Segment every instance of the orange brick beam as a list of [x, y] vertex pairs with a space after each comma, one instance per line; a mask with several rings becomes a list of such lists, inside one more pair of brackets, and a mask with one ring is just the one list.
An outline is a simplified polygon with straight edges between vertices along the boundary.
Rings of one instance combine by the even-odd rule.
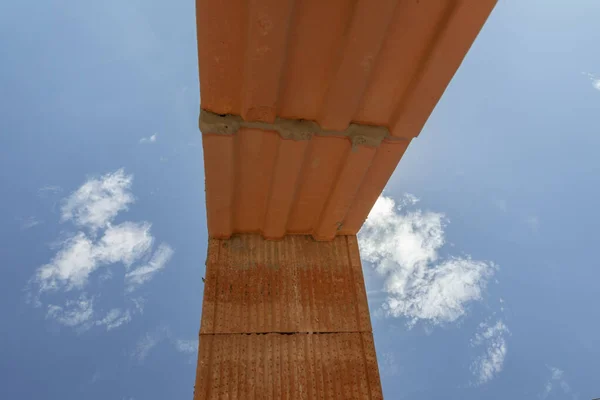
[[322, 129], [315, 122], [278, 119], [273, 123], [247, 122], [236, 116], [221, 116], [202, 110], [200, 118], [200, 128], [203, 134], [208, 232], [212, 238], [228, 238], [234, 233], [259, 233], [269, 239], [281, 239], [287, 234], [310, 234], [317, 240], [332, 240], [336, 235], [353, 235], [358, 232], [373, 205], [397, 166], [410, 141], [390, 136], [387, 128], [364, 125], [352, 124], [344, 131], [330, 131]]
[[382, 395], [360, 258], [355, 236], [339, 236], [329, 242], [317, 242], [304, 235], [289, 235], [280, 241], [268, 241], [255, 234], [243, 234], [227, 239], [209, 239], [195, 394], [194, 399], [382, 399]]

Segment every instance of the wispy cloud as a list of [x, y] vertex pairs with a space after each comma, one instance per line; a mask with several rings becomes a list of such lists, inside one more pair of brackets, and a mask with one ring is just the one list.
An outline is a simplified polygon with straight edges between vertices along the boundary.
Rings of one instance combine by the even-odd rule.
[[132, 358], [135, 359], [138, 363], [142, 363], [156, 346], [162, 342], [165, 341], [171, 344], [175, 349], [177, 351], [190, 357], [189, 360], [193, 360], [198, 350], [198, 340], [177, 339], [173, 338], [173, 334], [168, 326], [162, 325], [158, 327], [142, 336], [138, 341], [132, 353]]
[[62, 188], [60, 186], [54, 185], [46, 185], [38, 189], [38, 196], [43, 198], [51, 196], [56, 195], [61, 192], [62, 192]]
[[547, 381], [545, 385], [544, 390], [540, 396], [543, 400], [553, 393], [563, 392], [561, 398], [566, 398], [563, 396], [573, 399], [577, 399], [579, 395], [573, 393], [572, 389], [565, 378], [564, 371], [556, 367], [548, 366], [547, 367], [550, 373], [550, 376]]
[[399, 365], [393, 352], [387, 352], [382, 354], [382, 358], [380, 364], [381, 375], [389, 377], [395, 376], [399, 376], [401, 371]]
[[96, 325], [105, 326], [108, 331], [118, 327], [131, 321], [132, 317], [130, 310], [124, 310], [116, 308], [109, 311], [103, 319], [96, 321]]
[[46, 317], [52, 319], [68, 327], [79, 328], [79, 330], [85, 330], [89, 329], [93, 314], [93, 299], [88, 298], [86, 294], [81, 294], [78, 299], [66, 301], [64, 305], [48, 305]]
[[588, 77], [590, 79], [593, 88], [600, 91], [600, 77], [597, 76], [597, 75], [589, 73], [584, 73], [584, 75]]
[[42, 221], [33, 216], [29, 216], [31, 217], [24, 218], [20, 220], [20, 226], [21, 230], [27, 230], [32, 228], [42, 223]]
[[175, 348], [180, 352], [188, 354], [196, 354], [198, 350], [198, 340], [188, 340], [178, 339], [174, 341]]
[[169, 329], [165, 326], [160, 326], [154, 330], [145, 334], [137, 343], [132, 355], [133, 358], [140, 363], [144, 361], [151, 351], [162, 341], [168, 338], [169, 334]]
[[[134, 291], [154, 277], [156, 273], [163, 269], [174, 253], [168, 244], [162, 243], [153, 251], [155, 240], [151, 232], [151, 224], [145, 221], [139, 222], [126, 221], [119, 224], [111, 223], [119, 212], [126, 210], [134, 201], [131, 186], [133, 178], [121, 169], [101, 177], [89, 179], [63, 202], [62, 220], [71, 222], [81, 230], [72, 233], [58, 244], [58, 250], [50, 262], [39, 267], [30, 282], [30, 294], [37, 306], [42, 306], [42, 297], [63, 295], [69, 298], [59, 306], [54, 299], [49, 307], [47, 316], [66, 326], [88, 329], [93, 326], [100, 326], [110, 331], [129, 322], [133, 316], [142, 312], [143, 300], [139, 297], [131, 297]], [[102, 282], [114, 278], [119, 270], [127, 289], [124, 307], [113, 307], [103, 312], [94, 310], [94, 299], [87, 295], [87, 287], [92, 279]], [[102, 268], [102, 273], [95, 273]]]
[[471, 370], [476, 380], [475, 384], [479, 385], [484, 384], [490, 381], [502, 371], [507, 353], [506, 335], [510, 333], [503, 321], [499, 320], [493, 326], [486, 323], [480, 323], [479, 330], [470, 344], [474, 347], [485, 347], [484, 353], [475, 360], [471, 366]]
[[157, 134], [156, 133], [148, 137], [141, 138], [139, 142], [139, 143], [143, 144], [147, 144], [156, 142], [157, 138]]
[[496, 267], [492, 262], [474, 260], [469, 256], [441, 258], [439, 252], [446, 242], [444, 229], [447, 221], [442, 213], [408, 210], [417, 203], [418, 199], [411, 195], [406, 195], [397, 202], [390, 197], [380, 196], [373, 208], [359, 235], [360, 248], [364, 261], [371, 264], [380, 275], [384, 277], [384, 287], [387, 297], [383, 307], [386, 314], [390, 316], [407, 318], [410, 327], [420, 321], [437, 324], [455, 321], [466, 313], [468, 304], [481, 299], [488, 281], [495, 271]]
[[125, 277], [127, 285], [128, 291], [133, 291], [138, 287], [152, 279], [155, 274], [164, 268], [174, 253], [173, 249], [168, 245], [163, 243], [158, 248], [148, 263], [138, 267], [128, 272]]

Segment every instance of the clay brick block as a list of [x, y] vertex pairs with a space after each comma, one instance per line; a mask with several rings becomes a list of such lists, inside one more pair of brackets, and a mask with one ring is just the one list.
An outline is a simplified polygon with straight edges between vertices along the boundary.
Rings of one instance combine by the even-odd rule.
[[201, 335], [194, 400], [215, 399], [332, 399], [383, 399], [375, 355], [372, 333], [291, 334], [270, 334], [247, 334]]
[[206, 273], [201, 334], [285, 332], [371, 332], [369, 313], [358, 249], [353, 236], [340, 236], [331, 242], [317, 242], [306, 236], [298, 235], [287, 236], [281, 241], [268, 241], [257, 235], [238, 235], [228, 239], [211, 239]]

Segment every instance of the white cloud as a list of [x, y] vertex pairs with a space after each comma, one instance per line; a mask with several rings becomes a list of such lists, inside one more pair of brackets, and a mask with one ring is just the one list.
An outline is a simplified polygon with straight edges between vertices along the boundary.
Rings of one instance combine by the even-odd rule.
[[67, 291], [77, 288], [83, 288], [88, 282], [93, 272], [102, 266], [117, 263], [121, 263], [128, 267], [147, 253], [152, 246], [153, 238], [150, 233], [150, 224], [145, 222], [141, 223], [125, 222], [119, 225], [108, 227], [101, 238], [96, 242], [84, 233], [79, 232], [62, 243], [61, 248], [50, 263], [39, 268], [37, 274], [37, 281], [41, 291], [54, 290], [64, 287]]
[[125, 174], [122, 168], [113, 173], [107, 174], [97, 179], [93, 178], [89, 180], [76, 191], [67, 198], [62, 207], [62, 217], [63, 221], [72, 221], [77, 225], [88, 228], [93, 231], [107, 226], [115, 217], [120, 211], [127, 210], [129, 204], [134, 203], [134, 198], [130, 191], [133, 176]]
[[564, 376], [564, 371], [556, 367], [547, 366], [548, 369], [551, 375], [546, 383], [543, 391], [540, 397], [544, 399], [548, 397], [551, 393], [561, 392], [572, 399], [578, 398], [577, 394], [574, 394], [570, 386], [566, 380]]
[[[47, 316], [66, 326], [81, 330], [96, 326], [111, 330], [128, 323], [134, 315], [143, 313], [144, 298], [132, 296], [132, 292], [151, 279], [157, 272], [164, 268], [174, 253], [171, 247], [163, 243], [153, 252], [155, 239], [151, 233], [151, 224], [145, 221], [137, 222], [127, 221], [114, 225], [111, 221], [134, 200], [130, 189], [133, 178], [121, 169], [104, 176], [90, 179], [66, 199], [63, 206], [63, 219], [86, 229], [78, 231], [59, 243], [57, 252], [48, 263], [39, 267], [30, 282], [29, 295], [36, 306], [42, 306], [42, 296], [62, 296], [62, 305], [56, 305], [54, 299], [48, 309]], [[86, 291], [92, 279], [100, 283], [115, 279], [118, 271], [122, 272], [121, 277], [127, 288], [125, 299], [128, 307], [112, 307], [107, 311], [94, 312], [93, 299], [88, 299]], [[102, 273], [94, 273], [102, 268]]]
[[589, 73], [584, 73], [590, 80], [592, 83], [592, 87], [595, 89], [600, 91], [600, 78], [597, 76], [593, 74]]
[[359, 234], [360, 251], [364, 261], [371, 263], [377, 272], [385, 278], [384, 287], [387, 297], [383, 307], [387, 315], [407, 318], [410, 327], [422, 320], [435, 324], [454, 321], [464, 315], [468, 304], [481, 299], [488, 281], [496, 269], [494, 263], [474, 260], [468, 256], [440, 259], [439, 251], [445, 243], [444, 229], [446, 220], [443, 214], [418, 210], [410, 211], [405, 209], [417, 203], [418, 199], [411, 194], [402, 198], [397, 202], [387, 196], [380, 196]]
[[152, 143], [156, 142], [157, 138], [157, 134], [155, 133], [149, 137], [145, 137], [141, 139], [140, 139], [139, 143], [143, 143], [141, 144], [148, 143]]
[[485, 323], [480, 324], [479, 329], [471, 343], [473, 347], [485, 347], [485, 352], [474, 361], [471, 366], [471, 370], [476, 378], [476, 384], [484, 384], [490, 381], [502, 371], [507, 353], [507, 346], [505, 336], [510, 333], [503, 321], [499, 320], [493, 325], [489, 325]]
[[196, 354], [198, 350], [198, 340], [185, 340], [179, 339], [173, 342], [176, 348], [179, 352], [190, 354]]
[[155, 274], [164, 268], [174, 253], [173, 249], [169, 245], [162, 243], [147, 264], [140, 266], [128, 272], [125, 277], [129, 292], [132, 291], [141, 285], [152, 279]]
[[78, 232], [77, 234], [64, 241], [61, 248], [49, 264], [44, 265], [37, 270], [36, 279], [41, 292], [58, 289], [64, 287], [68, 290], [75, 288], [81, 288], [86, 284], [90, 275], [97, 267], [97, 261], [93, 253], [94, 245], [90, 239], [82, 232]]
[[97, 258], [101, 263], [114, 263], [121, 262], [128, 268], [136, 261], [149, 252], [153, 243], [153, 238], [150, 232], [151, 225], [146, 222], [137, 223], [131, 222], [126, 222], [115, 226], [109, 226], [100, 240], [94, 250]]

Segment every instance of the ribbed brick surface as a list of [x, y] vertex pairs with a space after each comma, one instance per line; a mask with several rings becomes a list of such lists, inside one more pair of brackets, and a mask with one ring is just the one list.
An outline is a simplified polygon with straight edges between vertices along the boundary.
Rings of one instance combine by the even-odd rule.
[[497, 0], [264, 0], [242, 1], [197, 0], [198, 40], [202, 108], [220, 114], [241, 115], [245, 120], [273, 122], [276, 116], [315, 121], [325, 129], [345, 130], [352, 121], [370, 125], [386, 126], [395, 137], [412, 138], [417, 136], [463, 59]]
[[243, 128], [234, 134], [203, 134], [208, 228], [210, 237], [226, 238], [235, 233], [259, 233], [270, 239], [278, 239], [287, 234], [309, 234], [319, 240], [331, 240], [337, 234], [356, 234], [407, 148], [409, 141], [384, 139], [377, 147], [353, 144], [349, 138], [336, 136], [313, 136], [306, 140], [284, 139], [278, 132]]
[[300, 235], [291, 235], [280, 241], [267, 241], [258, 235], [240, 235], [228, 240], [210, 239], [209, 254], [206, 271], [201, 333], [328, 332], [370, 332], [371, 327], [362, 271], [355, 237], [340, 236], [331, 242], [316, 242], [309, 237]]
[[262, 334], [202, 335], [200, 343], [195, 391], [195, 399], [275, 399], [383, 399], [376, 358], [371, 333], [333, 333], [331, 334]]
[[227, 398], [232, 399], [382, 399], [367, 301], [357, 241], [355, 236], [340, 236], [329, 242], [317, 242], [305, 235], [289, 235], [280, 241], [269, 241], [254, 233], [223, 239], [209, 239], [195, 397], [199, 399]]

